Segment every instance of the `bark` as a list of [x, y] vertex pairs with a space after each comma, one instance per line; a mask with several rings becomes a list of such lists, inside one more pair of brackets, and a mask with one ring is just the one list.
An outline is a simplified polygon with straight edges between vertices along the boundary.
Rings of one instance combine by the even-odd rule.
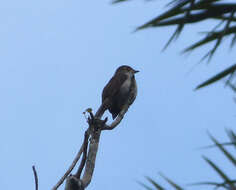
[[[123, 118], [128, 109], [130, 104], [132, 103], [130, 99], [125, 106], [123, 108], [115, 120], [109, 125], [106, 124], [107, 120], [107, 118], [104, 119], [106, 120], [101, 120], [101, 118], [104, 112], [104, 109], [98, 109], [97, 114], [96, 112], [95, 117], [89, 108], [88, 110], [89, 116], [87, 120], [89, 127], [85, 132], [83, 144], [81, 145], [80, 149], [71, 165], [64, 175], [52, 189], [52, 190], [56, 190], [64, 181], [66, 178], [65, 190], [84, 190], [90, 183], [92, 179], [93, 174], [95, 167], [96, 158], [98, 150], [101, 133], [104, 130], [111, 130], [115, 128], [116, 128]], [[81, 160], [80, 165], [77, 171], [74, 175], [70, 174], [80, 158], [83, 153], [83, 157]], [[81, 179], [81, 174], [83, 170], [84, 172], [82, 177]], [[102, 114], [101, 113], [100, 110], [102, 110]], [[88, 146], [88, 150], [87, 152], [87, 148]]]

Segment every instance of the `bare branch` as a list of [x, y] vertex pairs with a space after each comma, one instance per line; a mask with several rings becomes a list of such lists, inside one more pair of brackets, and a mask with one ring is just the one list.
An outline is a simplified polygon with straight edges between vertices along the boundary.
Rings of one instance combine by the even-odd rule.
[[[102, 129], [103, 130], [111, 130], [113, 129], [120, 123], [128, 109], [130, 104], [132, 104], [133, 100], [131, 97], [128, 101], [127, 105], [124, 106], [122, 110], [119, 114], [117, 118], [114, 120], [110, 126], [106, 125], [107, 119], [103, 120], [100, 119], [104, 113], [107, 107], [107, 101], [101, 105], [97, 112], [96, 111], [95, 117], [91, 111], [88, 112], [90, 116], [88, 117], [87, 121], [89, 125], [89, 129], [85, 132], [85, 136], [83, 144], [80, 149], [80, 150], [72, 164], [65, 174], [55, 186], [52, 190], [56, 190], [63, 182], [67, 177], [65, 188], [65, 190], [83, 190], [90, 184], [93, 174], [95, 166], [96, 157], [98, 150], [99, 142]], [[68, 176], [69, 175], [79, 159], [82, 153], [83, 151], [83, 157], [80, 165], [78, 170], [76, 174]], [[84, 167], [85, 164], [84, 174], [81, 180], [80, 177]], [[87, 146], [89, 146], [88, 154], [87, 152]], [[90, 137], [90, 141], [88, 143], [88, 141], [89, 136]]]
[[35, 190], [38, 190], [38, 178], [36, 170], [34, 164], [32, 167], [35, 181]]
[[121, 121], [123, 118], [129, 107], [129, 105], [125, 105], [122, 110], [117, 117], [112, 123], [110, 126], [106, 125], [102, 126], [101, 130], [111, 130], [115, 128]]
[[90, 140], [88, 156], [87, 158], [85, 170], [82, 180], [82, 184], [84, 185], [84, 189], [85, 188], [90, 184], [92, 177], [95, 165], [96, 156], [97, 154], [98, 148], [101, 132], [103, 130], [111, 130], [115, 128], [121, 121], [123, 118], [129, 107], [129, 104], [126, 104], [123, 108], [121, 112], [119, 113], [118, 117], [114, 120], [110, 126], [108, 126], [105, 124], [107, 120], [107, 117], [104, 121], [95, 118], [92, 123], [95, 126], [91, 126], [92, 129], [95, 129], [92, 134], [91, 132], [91, 138]]
[[101, 131], [99, 128], [98, 130], [94, 130], [91, 136], [89, 147], [89, 150], [87, 158], [86, 163], [84, 174], [82, 178], [82, 184], [84, 185], [84, 189], [85, 188], [90, 184], [94, 170], [95, 166], [96, 157], [98, 149], [99, 142], [100, 138]]
[[82, 160], [81, 162], [77, 172], [75, 175], [79, 180], [81, 175], [81, 174], [86, 162], [87, 156], [87, 152], [88, 142], [89, 134], [88, 130], [86, 130], [84, 136], [84, 143], [83, 141], [84, 147]]
[[52, 190], [56, 190], [64, 181], [66, 178], [71, 172], [75, 166], [79, 159], [83, 151], [84, 144], [81, 145], [83, 146], [81, 146], [79, 151], [73, 161], [71, 165], [66, 172], [61, 178], [58, 182], [52, 189]]

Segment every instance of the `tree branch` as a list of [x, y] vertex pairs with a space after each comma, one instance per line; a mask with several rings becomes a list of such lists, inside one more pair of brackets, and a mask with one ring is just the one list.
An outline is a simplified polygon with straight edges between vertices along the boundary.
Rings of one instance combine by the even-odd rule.
[[[112, 123], [111, 125], [106, 125], [107, 119], [101, 120], [101, 118], [107, 108], [108, 101], [104, 101], [94, 116], [91, 110], [87, 110], [90, 116], [87, 119], [89, 127], [85, 133], [84, 137], [84, 141], [76, 157], [67, 171], [59, 181], [53, 188], [52, 190], [56, 190], [64, 181], [66, 178], [65, 190], [83, 190], [90, 184], [93, 174], [95, 166], [96, 157], [98, 150], [101, 132], [103, 130], [111, 130], [115, 128], [120, 123], [128, 109], [130, 104], [134, 101], [131, 98], [123, 108], [117, 117]], [[80, 165], [76, 174], [68, 176], [71, 172], [75, 166], [79, 159], [83, 152], [83, 157], [81, 161]], [[80, 179], [83, 168], [84, 172], [82, 179]], [[87, 154], [87, 146], [89, 149]], [[88, 141], [89, 137], [91, 139]]]
[[82, 146], [81, 146], [79, 151], [73, 161], [71, 165], [66, 172], [57, 183], [52, 189], [53, 190], [57, 190], [57, 189], [64, 181], [71, 172], [75, 166], [79, 159], [83, 151], [83, 145], [84, 147], [83, 143]]
[[35, 181], [35, 190], [38, 190], [38, 178], [36, 170], [34, 164], [32, 167]]
[[75, 175], [79, 180], [81, 175], [81, 174], [86, 162], [87, 156], [87, 152], [88, 142], [89, 134], [88, 130], [86, 130], [84, 136], [84, 143], [83, 141], [84, 147], [82, 160], [81, 162], [77, 172]]
[[87, 158], [86, 163], [84, 174], [82, 178], [82, 184], [84, 185], [84, 189], [85, 188], [90, 184], [94, 170], [95, 166], [96, 157], [98, 149], [100, 137], [101, 131], [99, 128], [98, 130], [94, 130], [94, 131], [91, 136], [89, 147], [89, 150]]
[[111, 130], [113, 129], [120, 123], [124, 116], [127, 111], [128, 111], [129, 105], [125, 105], [122, 110], [117, 117], [112, 123], [109, 127], [109, 125], [106, 125], [102, 126], [101, 130]]

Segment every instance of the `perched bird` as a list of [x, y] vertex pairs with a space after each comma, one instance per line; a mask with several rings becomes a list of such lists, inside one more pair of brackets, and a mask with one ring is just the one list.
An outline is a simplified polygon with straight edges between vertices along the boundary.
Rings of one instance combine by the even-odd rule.
[[115, 119], [122, 109], [124, 105], [128, 104], [131, 105], [135, 99], [137, 94], [137, 89], [135, 77], [135, 73], [140, 72], [135, 70], [129, 66], [125, 65], [123, 65], [118, 68], [113, 76], [104, 88], [102, 94], [102, 104], [98, 110], [95, 116], [99, 118], [100, 118], [107, 108], [112, 115], [112, 118]]

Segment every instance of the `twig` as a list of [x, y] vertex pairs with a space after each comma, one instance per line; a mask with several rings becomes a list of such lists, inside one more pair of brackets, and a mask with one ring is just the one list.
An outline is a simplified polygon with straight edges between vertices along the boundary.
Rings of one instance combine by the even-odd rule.
[[83, 145], [84, 143], [83, 154], [82, 160], [81, 162], [77, 172], [75, 175], [79, 180], [81, 175], [81, 174], [86, 162], [87, 156], [87, 150], [88, 144], [89, 132], [90, 131], [86, 130], [84, 136], [84, 140]]
[[104, 120], [99, 120], [96, 118], [90, 122], [91, 128], [95, 129], [91, 134], [91, 138], [89, 146], [88, 156], [87, 157], [85, 169], [84, 174], [82, 179], [83, 187], [85, 188], [90, 184], [93, 174], [95, 166], [95, 162], [98, 149], [101, 132], [103, 130], [111, 130], [115, 128], [121, 121], [123, 118], [129, 107], [129, 104], [128, 104], [124, 106], [122, 110], [117, 117], [110, 126], [106, 125], [107, 118]]
[[36, 170], [34, 164], [32, 167], [35, 181], [35, 190], [38, 190], [38, 178]]
[[[88, 118], [89, 129], [86, 131], [88, 136], [85, 133], [85, 138], [83, 143], [76, 157], [71, 165], [67, 171], [59, 181], [52, 189], [52, 190], [56, 190], [64, 181], [67, 177], [67, 180], [65, 188], [67, 190], [74, 190], [85, 189], [90, 183], [92, 178], [95, 165], [96, 156], [97, 154], [100, 137], [101, 131], [104, 130], [109, 130], [113, 129], [120, 123], [124, 116], [133, 100], [129, 100], [132, 101], [130, 102], [125, 106], [123, 108], [116, 119], [110, 126], [106, 125], [107, 117], [104, 121], [100, 119], [104, 112], [105, 103], [99, 109], [95, 115], [95, 116], [90, 112], [89, 111], [90, 117], [91, 118]], [[68, 177], [68, 176], [71, 172], [78, 161], [83, 151], [84, 153], [83, 157], [79, 168], [76, 174], [77, 175], [72, 175]], [[87, 148], [83, 146], [88, 146], [88, 141], [85, 139], [90, 137], [89, 136], [91, 136], [88, 153], [87, 152]], [[81, 174], [84, 167], [85, 164], [85, 168], [84, 173], [82, 179], [80, 179]]]
[[66, 172], [57, 183], [52, 189], [52, 190], [56, 190], [64, 181], [66, 178], [71, 172], [75, 166], [79, 159], [83, 151], [84, 144], [81, 145], [83, 146], [81, 146], [79, 151], [73, 161], [71, 165]]
[[123, 118], [129, 107], [129, 105], [126, 105], [119, 114], [117, 118], [113, 121], [111, 125], [105, 125], [105, 124], [104, 122], [104, 126], [101, 127], [101, 130], [111, 130], [115, 128], [121, 121]]
[[[96, 127], [96, 130], [93, 130], [92, 134], [91, 135], [90, 143], [89, 144], [89, 148], [87, 156], [86, 163], [83, 176], [81, 182], [82, 180], [83, 187], [85, 188], [90, 184], [93, 174], [95, 166], [96, 157], [98, 150], [99, 143], [101, 131], [100, 128], [100, 126], [92, 127], [95, 129]], [[99, 123], [94, 124], [97, 125], [99, 125]]]

